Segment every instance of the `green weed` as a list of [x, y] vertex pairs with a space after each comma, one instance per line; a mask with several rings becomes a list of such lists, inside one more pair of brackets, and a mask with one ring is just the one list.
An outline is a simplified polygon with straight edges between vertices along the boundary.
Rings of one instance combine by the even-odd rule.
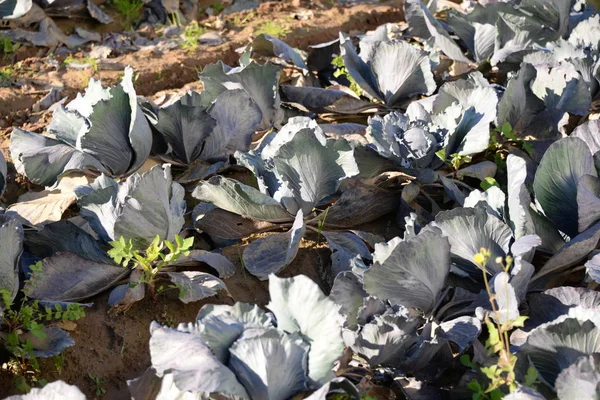
[[216, 15], [222, 12], [224, 8], [224, 6], [223, 2], [218, 2], [214, 4], [213, 3], [212, 7], [214, 11], [215, 15]]
[[289, 28], [279, 22], [275, 21], [265, 21], [258, 26], [255, 31], [255, 35], [264, 34], [269, 35], [273, 37], [282, 37], [286, 35], [292, 31]]
[[342, 76], [346, 77], [350, 83], [349, 89], [355, 93], [359, 97], [363, 96], [363, 91], [358, 84], [352, 77], [348, 72], [345, 66], [342, 56], [339, 55], [333, 59], [331, 63], [336, 68], [333, 74], [335, 78]]
[[133, 29], [133, 25], [136, 23], [140, 16], [140, 13], [143, 7], [143, 2], [140, 0], [113, 0], [113, 4], [120, 15], [121, 15], [123, 24], [126, 29]]
[[7, 59], [13, 54], [20, 48], [20, 44], [18, 43], [13, 43], [11, 39], [8, 37], [0, 36], [0, 52], [4, 54], [4, 58]]
[[98, 71], [98, 64], [96, 59], [89, 57], [85, 57], [80, 59], [76, 59], [76, 58], [70, 55], [68, 56], [67, 56], [63, 62], [64, 65], [68, 65], [73, 63], [82, 64], [88, 64], [93, 71], [96, 72]]
[[90, 373], [88, 373], [88, 378], [91, 382], [90, 386], [90, 390], [92, 390], [97, 397], [101, 397], [102, 396], [106, 393], [106, 389], [104, 388], [104, 384], [108, 382], [106, 380], [102, 380], [98, 377], [95, 376]]
[[[24, 295], [18, 304], [13, 303], [11, 292], [5, 289], [0, 291], [0, 298], [4, 309], [2, 317], [0, 338], [1, 336], [4, 346], [13, 356], [7, 364], [8, 372], [15, 376], [15, 384], [20, 390], [29, 391], [33, 385], [39, 385], [43, 383], [37, 376], [41, 372], [39, 363], [34, 351], [32, 338], [41, 339], [46, 337], [45, 328], [48, 323], [59, 321], [73, 321], [83, 318], [85, 314], [84, 308], [77, 304], [71, 304], [66, 307], [57, 304], [53, 307], [44, 307], [36, 300], [32, 301], [27, 297], [28, 292], [24, 291]], [[38, 263], [30, 267], [32, 274], [29, 282], [31, 287], [41, 280], [42, 262]], [[55, 358], [55, 365], [60, 374], [65, 359]]]
[[[518, 388], [518, 382], [516, 378], [516, 372], [517, 356], [510, 352], [510, 333], [513, 329], [522, 327], [528, 317], [520, 316], [513, 320], [500, 323], [497, 306], [495, 300], [496, 295], [492, 292], [488, 278], [486, 266], [493, 253], [488, 249], [481, 248], [479, 253], [474, 256], [474, 261], [482, 269], [485, 287], [487, 292], [495, 319], [486, 316], [485, 321], [488, 333], [488, 338], [485, 343], [485, 347], [493, 362], [488, 365], [480, 365], [472, 361], [468, 355], [464, 355], [459, 359], [463, 365], [481, 373], [488, 379], [485, 383], [473, 379], [467, 386], [473, 393], [473, 399], [482, 400], [490, 400], [501, 399]], [[521, 384], [534, 388], [538, 379], [536, 370], [530, 367], [527, 371], [525, 378]], [[495, 260], [507, 274], [513, 262], [513, 258], [509, 256], [504, 259], [499, 257]]]
[[[107, 253], [117, 264], [134, 269], [138, 269], [142, 272], [139, 282], [146, 284], [153, 299], [156, 300], [157, 292], [155, 289], [155, 284], [156, 276], [160, 273], [162, 269], [176, 262], [180, 256], [185, 256], [189, 255], [190, 250], [193, 245], [194, 237], [183, 239], [177, 235], [175, 237], [175, 243], [166, 240], [162, 242], [158, 234], [146, 249], [142, 251], [135, 249], [131, 240], [127, 241], [122, 236], [118, 241], [108, 242], [113, 247]], [[164, 292], [164, 289], [159, 288], [160, 292]], [[165, 247], [169, 251], [165, 252]]]
[[192, 21], [185, 29], [183, 35], [183, 42], [181, 43], [181, 47], [186, 50], [191, 51], [197, 48], [199, 42], [199, 38], [206, 32], [205, 28], [200, 26], [196, 21]]

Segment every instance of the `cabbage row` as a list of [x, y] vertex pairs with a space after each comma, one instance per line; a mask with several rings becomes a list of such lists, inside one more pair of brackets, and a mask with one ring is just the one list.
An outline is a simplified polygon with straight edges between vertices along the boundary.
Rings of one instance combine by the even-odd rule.
[[[236, 68], [217, 62], [198, 73], [205, 90], [175, 97], [160, 105], [136, 96], [132, 69], [125, 69], [121, 84], [108, 88], [92, 78], [84, 94], [56, 109], [44, 135], [14, 128], [9, 153], [18, 172], [47, 190], [9, 206], [0, 218], [0, 287], [5, 302], [14, 300], [21, 292], [48, 305], [79, 303], [111, 289], [109, 304], [126, 309], [155, 289], [136, 269], [122, 268], [110, 247], [141, 249], [184, 245], [180, 237], [200, 237], [212, 250], [191, 249], [181, 258], [163, 258], [155, 277], [172, 281], [184, 303], [203, 300], [227, 290], [226, 281], [237, 269], [219, 250], [251, 237], [240, 253], [241, 267], [258, 280], [268, 281], [270, 301], [264, 308], [251, 304], [203, 305], [195, 321], [170, 328], [152, 322], [149, 346], [152, 366], [140, 377], [127, 383], [134, 399], [287, 399], [366, 398], [385, 388], [410, 398], [592, 399], [600, 396], [600, 252], [600, 120], [594, 112], [600, 93], [600, 16], [582, 2], [525, 0], [476, 4], [467, 11], [440, 11], [417, 0], [407, 0], [404, 8], [408, 29], [390, 23], [356, 40], [346, 34], [302, 52], [273, 37], [261, 34], [246, 47]], [[303, 275], [282, 279], [276, 275], [294, 262], [302, 244], [322, 240], [332, 253], [319, 285]], [[35, 343], [35, 356], [54, 356], [74, 343], [65, 330], [47, 325], [44, 339]], [[20, 398], [85, 397], [78, 389], [57, 381]], [[2, 158], [0, 191], [6, 186], [7, 165]], [[78, 215], [65, 218], [62, 213], [75, 202]], [[212, 274], [193, 267], [210, 265]]]

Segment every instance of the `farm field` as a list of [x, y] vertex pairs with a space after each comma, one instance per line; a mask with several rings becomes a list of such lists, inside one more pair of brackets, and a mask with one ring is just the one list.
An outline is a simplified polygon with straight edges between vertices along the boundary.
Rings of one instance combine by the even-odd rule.
[[443, 1], [284, 1], [0, 0], [0, 399], [350, 399], [594, 399], [600, 395], [600, 20], [593, 2], [575, 0]]

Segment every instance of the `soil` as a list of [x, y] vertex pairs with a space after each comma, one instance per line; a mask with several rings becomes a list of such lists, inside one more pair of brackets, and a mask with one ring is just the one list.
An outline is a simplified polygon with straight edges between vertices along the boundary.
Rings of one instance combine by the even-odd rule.
[[[235, 301], [255, 303], [264, 306], [269, 302], [268, 283], [259, 281], [243, 269], [240, 257], [246, 244], [261, 236], [257, 235], [243, 241], [238, 245], [225, 248], [222, 253], [236, 265], [236, 273], [225, 281], [230, 293], [189, 304], [180, 303], [173, 294], [160, 296], [156, 304], [149, 297], [135, 304], [124, 313], [116, 314], [109, 310], [106, 293], [89, 300], [94, 304], [71, 332], [76, 344], [64, 352], [64, 364], [59, 374], [52, 359], [41, 360], [41, 378], [50, 381], [60, 379], [78, 386], [90, 399], [97, 398], [88, 374], [101, 379], [106, 392], [102, 397], [106, 399], [129, 399], [126, 380], [140, 376], [151, 365], [148, 347], [150, 322], [154, 321], [173, 326], [181, 322], [192, 322], [203, 303], [222, 303], [231, 304]], [[336, 38], [339, 32], [365, 32], [387, 22], [398, 22], [404, 19], [400, 0], [372, 5], [358, 5], [351, 7], [333, 6], [327, 1], [264, 2], [254, 13], [250, 21], [242, 26], [234, 26], [233, 21], [249, 12], [225, 16], [224, 44], [215, 47], [199, 46], [193, 51], [173, 50], [159, 56], [143, 50], [108, 60], [119, 65], [130, 65], [138, 73], [135, 85], [138, 95], [156, 98], [162, 95], [200, 87], [196, 73], [206, 65], [220, 60], [234, 66], [239, 57], [235, 50], [249, 42], [258, 26], [265, 21], [279, 21], [290, 29], [290, 33], [281, 38], [292, 46], [305, 50], [311, 45], [325, 42]], [[8, 154], [9, 137], [14, 126], [41, 133], [51, 118], [49, 111], [34, 113], [31, 107], [45, 95], [47, 85], [59, 85], [64, 87], [62, 95], [72, 98], [86, 86], [90, 77], [101, 79], [105, 85], [116, 84], [120, 79], [123, 70], [68, 70], [63, 67], [56, 71], [48, 67], [47, 49], [22, 47], [15, 56], [15, 61], [21, 62], [11, 79], [18, 84], [0, 88], [0, 148], [9, 162], [8, 188], [1, 201], [6, 205], [16, 202], [17, 196], [32, 188], [15, 171]], [[325, 292], [329, 292], [332, 279], [325, 274], [330, 264], [330, 249], [314, 236], [309, 235], [303, 241], [296, 259], [278, 275], [286, 277], [304, 274], [317, 282]], [[0, 398], [19, 393], [8, 373], [0, 371]], [[385, 218], [367, 227], [371, 231], [391, 238], [396, 232], [389, 230], [389, 222]], [[313, 10], [313, 17], [307, 20], [294, 20], [289, 15], [303, 9]], [[5, 59], [0, 66], [9, 64]], [[65, 29], [72, 23], [64, 23]]]

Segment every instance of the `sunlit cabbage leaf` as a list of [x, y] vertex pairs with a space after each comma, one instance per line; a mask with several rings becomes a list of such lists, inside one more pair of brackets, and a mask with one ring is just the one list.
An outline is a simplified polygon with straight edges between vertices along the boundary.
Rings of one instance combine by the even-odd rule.
[[503, 96], [498, 106], [498, 125], [509, 122], [519, 138], [530, 138], [540, 140], [557, 140], [564, 131], [564, 127], [568, 121], [569, 114], [584, 116], [588, 113], [591, 103], [590, 89], [581, 75], [570, 62], [564, 61], [556, 65], [523, 63], [519, 71], [509, 79]]
[[65, 107], [61, 106], [55, 110], [48, 130], [54, 137], [39, 135], [16, 128], [11, 135], [11, 157], [18, 172], [27, 176], [29, 180], [35, 183], [49, 186], [54, 184], [62, 174], [72, 170], [85, 171], [92, 171], [116, 178], [130, 175], [143, 165], [150, 153], [152, 140], [151, 129], [138, 104], [132, 80], [133, 72], [132, 68], [126, 68], [121, 85], [108, 88], [104, 88], [99, 81], [91, 79], [84, 95], [80, 94]]
[[387, 32], [382, 32], [386, 34], [377, 33], [375, 38], [366, 37], [362, 39], [360, 56], [356, 51], [350, 39], [340, 32], [340, 48], [345, 67], [350, 75], [370, 98], [383, 102], [388, 106], [398, 105], [417, 95], [433, 93], [436, 87], [429, 58], [425, 52], [404, 41], [390, 41], [387, 37]]
[[275, 127], [279, 128], [283, 118], [283, 112], [280, 107], [279, 84], [280, 67], [270, 63], [260, 65], [254, 62], [244, 66], [233, 68], [220, 61], [215, 64], [208, 65], [200, 72], [199, 76], [204, 85], [204, 89], [211, 97], [216, 99], [220, 94], [227, 90], [238, 89], [245, 91], [261, 111], [262, 119], [259, 128], [265, 130]]
[[191, 92], [173, 102], [157, 110], [152, 110], [150, 118], [154, 134], [153, 152], [166, 161], [181, 165], [187, 165], [197, 160], [209, 162], [225, 158], [236, 151], [247, 151], [250, 144], [251, 137], [257, 129], [263, 115], [258, 106], [243, 89], [225, 90], [207, 106], [204, 105], [203, 93], [197, 93]]
[[184, 223], [184, 214], [186, 207], [184, 199], [184, 188], [172, 180], [170, 165], [163, 166], [155, 166], [149, 171], [141, 175], [136, 174], [119, 183], [104, 175], [97, 178], [91, 185], [78, 188], [76, 191], [81, 214], [103, 241], [117, 240], [121, 237], [132, 240], [137, 247], [146, 248], [157, 235], [164, 240], [174, 240], [175, 235], [179, 234]]
[[325, 391], [335, 389], [340, 383], [340, 388], [347, 390], [353, 389], [334, 378], [333, 382], [324, 377], [333, 376], [331, 369], [335, 360], [342, 355], [343, 348], [340, 320], [337, 308], [321, 291], [317, 285], [304, 276], [282, 279], [271, 276], [271, 300], [269, 307], [275, 315], [265, 312], [257, 306], [240, 303], [233, 305], [204, 305], [194, 322], [181, 324], [175, 329], [163, 327], [156, 323], [151, 326], [150, 351], [153, 369], [129, 384], [133, 394], [160, 393], [168, 398], [185, 392], [191, 398], [204, 398], [210, 394], [255, 400], [270, 399], [285, 400], [303, 392], [321, 388], [321, 383], [313, 380], [312, 376], [323, 376]]

